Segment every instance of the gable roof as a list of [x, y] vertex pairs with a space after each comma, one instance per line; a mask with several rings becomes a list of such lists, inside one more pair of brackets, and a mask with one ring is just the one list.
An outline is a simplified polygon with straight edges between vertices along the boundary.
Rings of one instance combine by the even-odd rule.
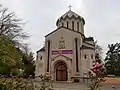
[[72, 60], [72, 59], [64, 55], [60, 54], [52, 58], [53, 61], [57, 58], [61, 56], [70, 60]]
[[57, 31], [61, 28], [64, 28], [70, 31], [75, 32], [80, 34], [84, 37], [85, 37], [83, 33], [82, 35], [82, 33], [71, 29], [63, 26], [60, 27], [46, 35], [44, 36], [46, 37]]
[[84, 41], [94, 41], [93, 37], [87, 37], [89, 38], [84, 38], [83, 42]]
[[38, 49], [37, 53], [40, 52], [44, 52], [45, 50], [45, 46], [43, 47], [39, 50]]
[[93, 44], [86, 42], [82, 42], [91, 46], [95, 46], [95, 44]]
[[91, 47], [83, 45], [82, 46], [80, 49], [93, 49], [94, 50], [96, 48], [92, 47]]

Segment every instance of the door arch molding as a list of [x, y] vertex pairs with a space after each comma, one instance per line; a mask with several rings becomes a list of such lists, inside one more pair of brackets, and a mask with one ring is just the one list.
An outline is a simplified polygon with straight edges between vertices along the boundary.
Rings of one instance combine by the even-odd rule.
[[58, 62], [56, 65], [56, 69], [55, 67], [56, 73], [56, 81], [67, 81], [67, 74], [68, 76], [67, 68], [66, 64], [63, 62]]

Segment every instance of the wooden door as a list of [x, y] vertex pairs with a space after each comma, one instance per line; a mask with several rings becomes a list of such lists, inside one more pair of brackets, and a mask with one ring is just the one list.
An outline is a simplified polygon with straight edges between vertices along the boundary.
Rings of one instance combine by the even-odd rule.
[[59, 81], [66, 81], [67, 79], [67, 68], [65, 64], [60, 63], [56, 69], [56, 80]]

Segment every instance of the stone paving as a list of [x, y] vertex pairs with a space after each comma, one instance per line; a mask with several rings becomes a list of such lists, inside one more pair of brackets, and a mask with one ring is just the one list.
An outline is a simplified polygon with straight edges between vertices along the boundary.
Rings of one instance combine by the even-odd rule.
[[[78, 83], [74, 83], [60, 82], [55, 82], [53, 83], [52, 83], [54, 90], [86, 90], [88, 85], [89, 84]], [[102, 84], [102, 89], [100, 90], [120, 90], [120, 84], [114, 84], [116, 85], [112, 84]], [[112, 86], [114, 85], [116, 89], [112, 89]], [[38, 81], [37, 84], [39, 84]], [[36, 90], [37, 90], [37, 89], [36, 88]]]
[[[87, 88], [88, 84], [72, 83], [62, 83], [56, 82], [58, 83], [53, 83], [53, 87], [57, 90], [85, 90]], [[116, 86], [114, 87], [118, 89], [113, 89], [116, 90], [120, 90], [120, 85], [116, 84], [116, 85], [112, 84], [103, 84], [102, 90], [113, 90], [112, 88], [113, 85]]]
[[120, 78], [107, 78], [106, 76], [105, 80], [106, 79], [105, 83], [114, 84], [112, 83], [116, 84], [120, 84]]

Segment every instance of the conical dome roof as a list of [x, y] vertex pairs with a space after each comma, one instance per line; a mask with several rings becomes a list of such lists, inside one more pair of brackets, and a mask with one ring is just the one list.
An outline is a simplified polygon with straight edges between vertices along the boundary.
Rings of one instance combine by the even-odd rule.
[[83, 24], [85, 24], [85, 22], [84, 18], [79, 15], [71, 10], [70, 10], [67, 12], [59, 18], [58, 19], [56, 23], [57, 27], [58, 25], [58, 24], [61, 20], [72, 19], [73, 18], [77, 20], [77, 19], [82, 20]]

